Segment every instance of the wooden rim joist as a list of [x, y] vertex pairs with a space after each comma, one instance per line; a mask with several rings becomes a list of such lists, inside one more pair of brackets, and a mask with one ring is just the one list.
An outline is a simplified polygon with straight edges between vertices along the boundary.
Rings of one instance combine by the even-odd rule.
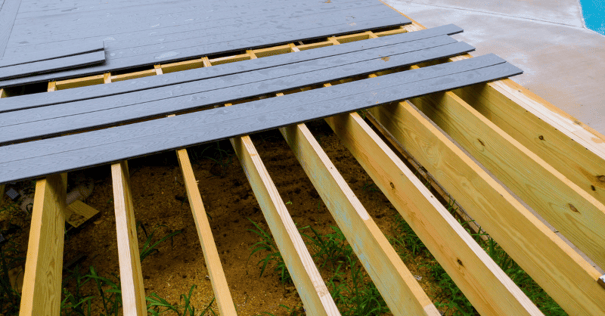
[[[368, 121], [356, 113], [342, 114], [324, 119], [334, 132], [431, 252], [478, 311], [485, 315], [540, 315], [540, 311], [497, 265], [404, 163], [394, 148], [401, 147], [532, 277], [567, 313], [574, 315], [605, 315], [605, 288], [602, 274], [536, 216], [547, 221], [598, 266], [605, 267], [605, 137], [509, 79], [505, 79], [373, 108], [367, 111]], [[279, 129], [356, 254], [366, 259], [361, 262], [394, 315], [440, 315], [437, 310], [305, 125], [299, 124]], [[37, 182], [20, 315], [58, 315], [60, 307], [66, 174], [50, 176]], [[306, 310], [312, 315], [339, 315], [338, 311], [316, 266], [250, 138], [244, 135], [230, 140], [291, 274]], [[127, 162], [111, 165], [114, 195], [122, 293], [125, 315], [147, 315]], [[148, 70], [113, 75], [109, 73], [48, 83], [49, 91], [113, 82], [288, 53], [425, 29], [419, 23], [379, 32], [369, 31], [307, 43], [292, 43], [214, 59], [204, 58], [158, 65]], [[236, 315], [235, 309], [187, 151], [182, 148], [176, 152], [218, 306], [222, 315]], [[471, 58], [464, 54], [448, 61]]]

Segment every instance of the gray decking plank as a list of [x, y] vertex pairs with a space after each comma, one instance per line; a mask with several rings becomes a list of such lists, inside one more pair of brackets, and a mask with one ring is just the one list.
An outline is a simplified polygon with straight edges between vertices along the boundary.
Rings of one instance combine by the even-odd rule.
[[106, 85], [100, 85], [56, 91], [51, 94], [43, 93], [0, 99], [0, 113], [5, 112], [75, 101], [84, 100], [150, 89], [155, 89], [166, 86], [180, 84], [223, 76], [297, 63], [375, 48], [421, 40], [442, 35], [453, 35], [463, 30], [452, 24], [420, 31], [394, 35], [321, 48], [233, 63], [219, 65], [207, 68], [202, 68], [166, 74], [161, 76], [148, 77], [118, 82]]
[[13, 27], [21, 2], [21, 0], [5, 0], [0, 9], [0, 58], [3, 58]]
[[[107, 98], [95, 99], [97, 107], [91, 109], [76, 103], [8, 113], [0, 116], [3, 123], [12, 125], [0, 127], [0, 144], [20, 141], [88, 129], [114, 125], [130, 121], [205, 107], [212, 105], [232, 102], [236, 100], [288, 90], [384, 70], [421, 63], [426, 61], [453, 56], [471, 51], [473, 47], [465, 43], [454, 43], [448, 45], [401, 54], [382, 52], [375, 54], [372, 59], [361, 60], [351, 63], [329, 68], [333, 61], [317, 62], [315, 67], [300, 65], [303, 70], [316, 68], [315, 71], [307, 71], [297, 74], [288, 74], [287, 68], [280, 72], [275, 68], [275, 75], [264, 71], [249, 73], [251, 78], [237, 78], [229, 79], [225, 77], [216, 78], [218, 82], [205, 84], [208, 80], [201, 82], [197, 90], [206, 90], [197, 93], [123, 106], [115, 106], [113, 102]], [[15, 119], [26, 118], [30, 122], [15, 124]], [[71, 111], [64, 111], [64, 105], [70, 105]], [[136, 100], [137, 94], [134, 94], [132, 100]], [[44, 111], [46, 115], [37, 112]], [[56, 118], [49, 119], [50, 115]]]
[[[205, 6], [196, 10], [189, 10], [175, 14], [162, 14], [155, 16], [149, 16], [149, 12], [156, 12], [150, 8], [145, 7], [145, 12], [136, 13], [141, 16], [132, 15], [124, 16], [120, 14], [102, 15], [84, 19], [80, 17], [56, 19], [56, 23], [44, 22], [44, 28], [34, 22], [21, 26], [17, 20], [13, 34], [27, 38], [30, 43], [40, 43], [73, 40], [79, 40], [100, 36], [105, 37], [109, 36], [120, 40], [119, 34], [133, 33], [132, 38], [147, 37], [158, 37], [190, 31], [202, 31], [206, 34], [216, 33], [223, 27], [252, 22], [286, 20], [298, 17], [327, 12], [336, 12], [350, 9], [375, 5], [364, 0], [352, 0], [341, 4], [319, 2], [315, 3], [303, 2], [296, 2], [292, 5], [285, 6], [270, 2], [264, 6], [253, 6], [249, 8], [239, 9], [229, 8], [222, 11], [210, 10]], [[124, 19], [128, 19], [128, 23], [123, 23]]]
[[80, 76], [89, 75], [147, 65], [177, 61], [200, 56], [216, 54], [222, 52], [226, 53], [246, 49], [253, 49], [270, 45], [277, 45], [294, 41], [311, 39], [324, 37], [332, 35], [338, 35], [347, 34], [362, 30], [370, 30], [383, 27], [401, 25], [410, 23], [410, 21], [402, 17], [390, 19], [383, 19], [376, 21], [364, 21], [348, 24], [344, 24], [327, 28], [319, 28], [301, 31], [295, 31], [278, 34], [268, 35], [199, 46], [182, 49], [178, 54], [171, 54], [169, 50], [163, 53], [130, 57], [119, 59], [113, 59], [109, 56], [104, 65], [69, 71], [47, 75], [41, 75], [33, 77], [0, 81], [0, 87], [7, 87], [50, 80], [66, 79]]
[[102, 41], [92, 42], [82, 43], [74, 47], [73, 46], [67, 47], [58, 47], [54, 49], [42, 51], [36, 51], [29, 53], [22, 53], [16, 56], [6, 56], [0, 60], [0, 68], [35, 62], [48, 60], [72, 56], [104, 50], [104, 45]]
[[35, 62], [0, 68], [0, 79], [5, 80], [30, 76], [64, 70], [99, 64], [105, 61], [105, 51], [98, 51], [95, 52], [72, 56], [48, 60]]
[[495, 62], [497, 65], [429, 79], [421, 77], [423, 73], [448, 68], [453, 64], [476, 61], [481, 58], [494, 58], [490, 55], [399, 73], [273, 98], [245, 103], [232, 106], [101, 130], [15, 145], [0, 147], [0, 183], [37, 177], [89, 167], [218, 140], [248, 134], [375, 106], [399, 100], [507, 77], [521, 73], [519, 69], [507, 63]]

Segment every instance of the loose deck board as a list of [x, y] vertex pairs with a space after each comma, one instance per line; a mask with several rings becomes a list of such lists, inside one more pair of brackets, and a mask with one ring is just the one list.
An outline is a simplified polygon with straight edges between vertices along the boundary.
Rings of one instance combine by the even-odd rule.
[[354, 42], [298, 52], [294, 54], [285, 54], [239, 62], [166, 74], [162, 75], [113, 83], [109, 85], [98, 85], [57, 91], [52, 94], [41, 93], [0, 99], [0, 113], [17, 110], [55, 104], [95, 98], [179, 84], [206, 79], [264, 69], [284, 65], [302, 62], [375, 48], [411, 42], [442, 35], [451, 35], [461, 33], [463, 29], [451, 24], [420, 31], [400, 34]]
[[[0, 147], [0, 183], [37, 177], [69, 170], [73, 170], [194, 145], [262, 131], [330, 116], [435, 92], [443, 91], [520, 74], [520, 70], [494, 55], [487, 55], [469, 60], [435, 66], [392, 74], [294, 94], [235, 105], [227, 108], [221, 108], [79, 134]], [[470, 70], [464, 66], [473, 62], [486, 63]]]
[[[157, 89], [105, 98], [101, 98], [84, 101], [0, 114], [0, 144], [53, 135], [68, 132], [112, 125], [129, 121], [188, 110], [276, 92], [283, 91], [346, 78], [424, 62], [438, 58], [444, 58], [472, 51], [473, 47], [445, 36], [429, 39], [426, 44], [418, 41], [418, 46], [407, 44], [406, 48], [395, 46], [391, 48], [374, 51], [368, 50], [348, 56], [350, 59], [338, 56], [308, 62], [269, 69], [261, 72], [251, 72], [234, 76], [221, 77], [199, 82], [192, 87], [179, 86], [179, 90], [167, 89], [155, 93]], [[422, 44], [440, 46], [423, 49], [417, 48]], [[340, 63], [344, 65], [329, 68], [328, 65]], [[406, 53], [406, 49], [413, 52]]]
[[74, 47], [64, 48], [66, 47], [60, 47], [53, 49], [28, 53], [23, 53], [16, 56], [6, 56], [0, 60], [0, 68], [30, 63], [55, 59], [65, 57], [73, 56], [100, 51], [104, 50], [104, 43], [101, 41], [82, 43]]
[[50, 73], [63, 70], [90, 66], [105, 63], [105, 51], [97, 51], [78, 55], [40, 61], [9, 66], [0, 68], [0, 80], [5, 79], [21, 78], [42, 74]]

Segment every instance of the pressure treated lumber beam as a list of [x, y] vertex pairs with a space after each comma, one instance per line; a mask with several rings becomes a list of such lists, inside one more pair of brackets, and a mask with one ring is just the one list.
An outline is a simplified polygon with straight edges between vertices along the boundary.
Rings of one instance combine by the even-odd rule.
[[277, 245], [282, 255], [306, 310], [311, 315], [340, 315], [336, 306], [303, 240], [288, 211], [253, 144], [249, 136], [231, 138], [230, 140], [249, 181]]
[[605, 314], [605, 291], [596, 284], [595, 280], [600, 274], [518, 201], [502, 186], [452, 142], [415, 108], [406, 102], [401, 102], [370, 109], [371, 115], [391, 133], [394, 138], [442, 185], [489, 234], [561, 307], [571, 315], [596, 315]]
[[114, 163], [111, 167], [112, 178], [118, 247], [121, 288], [124, 315], [133, 315], [142, 316], [147, 315], [147, 311], [145, 299], [145, 289], [143, 283], [143, 279], [139, 252], [133, 203], [131, 194], [129, 174], [127, 162]]
[[485, 315], [541, 315], [540, 311], [481, 248], [455, 219], [424, 186], [357, 113], [329, 117], [326, 121], [353, 155], [395, 207], [478, 311]]
[[[455, 91], [463, 97], [480, 112], [545, 161], [550, 164], [568, 180], [573, 182], [582, 189], [595, 199], [585, 198], [593, 211], [597, 208], [596, 214], [583, 214], [572, 210], [580, 210], [573, 202], [561, 209], [567, 213], [571, 210], [573, 218], [584, 215], [601, 217], [603, 211], [602, 207], [605, 203], [605, 137], [572, 117], [563, 111], [532, 93], [525, 88], [509, 79], [504, 79]], [[594, 251], [599, 252], [598, 256], [605, 257], [605, 252], [600, 241], [600, 249], [596, 249], [599, 238], [591, 246], [593, 254], [589, 256], [596, 261]], [[404, 14], [401, 14], [411, 20], [412, 24], [404, 26], [411, 31], [424, 30], [426, 28]], [[469, 55], [449, 59], [451, 61], [472, 57]], [[602, 258], [597, 264], [604, 266]], [[579, 195], [586, 196], [582, 193], [575, 192]], [[577, 235], [582, 236], [582, 232]]]
[[347, 239], [389, 307], [392, 313], [396, 315], [441, 315], [375, 223], [349, 186], [304, 124], [297, 124], [279, 129], [290, 146], [298, 160]]
[[[19, 316], [60, 315], [64, 241], [66, 206], [67, 174], [62, 174], [49, 175], [46, 179], [37, 181], [36, 184], [28, 244], [20, 309]], [[46, 91], [51, 92], [56, 90], [55, 82], [50, 82]], [[0, 97], [5, 95], [5, 91], [0, 91]]]
[[22, 295], [19, 316], [60, 315], [64, 241], [65, 221], [66, 174], [56, 174], [36, 182], [33, 210], [26, 260]]
[[188, 154], [186, 149], [176, 150], [178, 159], [183, 175], [189, 203], [191, 207], [198, 234], [204, 255], [204, 257], [219, 310], [221, 315], [237, 315], [233, 301], [222, 266], [206, 213]]
[[477, 85], [452, 91], [495, 124], [564, 175], [585, 191], [605, 205], [605, 138], [595, 131], [511, 80], [502, 80], [494, 83]]
[[453, 93], [448, 92], [412, 99], [413, 103], [516, 194], [601, 267], [605, 266], [605, 206], [576, 185], [524, 146], [511, 137]]

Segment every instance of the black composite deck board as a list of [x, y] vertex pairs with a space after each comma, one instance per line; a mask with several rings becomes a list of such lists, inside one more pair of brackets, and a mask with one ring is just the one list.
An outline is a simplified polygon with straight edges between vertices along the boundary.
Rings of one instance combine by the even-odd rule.
[[[165, 45], [159, 44], [143, 48], [133, 48], [121, 51], [119, 55], [110, 49], [111, 44], [106, 42], [107, 61], [104, 65], [46, 75], [42, 75], [25, 78], [0, 81], [0, 86], [8, 87], [22, 84], [39, 82], [56, 79], [63, 79], [155, 64], [181, 60], [197, 57], [264, 47], [298, 41], [348, 34], [360, 31], [407, 24], [412, 22], [402, 16], [395, 16], [390, 18], [377, 18], [373, 20], [357, 20], [349, 22], [342, 22], [337, 24], [325, 25], [331, 23], [318, 21], [312, 25], [314, 28], [301, 30], [296, 28], [304, 25], [284, 25], [284, 29], [277, 33], [270, 34], [272, 30], [255, 30], [251, 37], [242, 32], [229, 34], [222, 37], [218, 37], [208, 41], [221, 41], [208, 44], [204, 44], [204, 38], [194, 39], [190, 41], [173, 42]], [[139, 52], [143, 55], [135, 55]]]
[[53, 49], [41, 51], [36, 51], [32, 53], [23, 53], [16, 56], [6, 56], [0, 60], [0, 68], [36, 62], [67, 57], [94, 52], [103, 51], [104, 49], [104, 45], [102, 41], [91, 42], [81, 43], [75, 46], [65, 47], [60, 47]]
[[[258, 132], [326, 117], [436, 92], [445, 91], [482, 82], [500, 79], [522, 73], [519, 69], [492, 55], [480, 57], [367, 79], [299, 93], [183, 115], [79, 134], [8, 146], [0, 147], [0, 183], [32, 178], [89, 167], [156, 153]], [[492, 59], [494, 65], [443, 76], [423, 76], [427, 72], [437, 72], [454, 64], [471, 62], [476, 63], [481, 59]]]
[[96, 52], [88, 53], [72, 56], [35, 62], [0, 68], [0, 80], [6, 80], [31, 76], [69, 69], [84, 67], [94, 65], [105, 63], [105, 51], [98, 51]]
[[51, 94], [43, 93], [0, 99], [0, 113], [4, 112], [89, 99], [157, 88], [200, 80], [241, 73], [323, 58], [369, 49], [415, 41], [442, 35], [453, 35], [463, 30], [452, 24], [424, 30], [365, 40], [298, 52], [279, 55], [197, 69], [166, 74], [159, 76], [148, 77], [130, 80], [104, 85], [99, 85], [56, 91]]
[[[339, 12], [341, 11], [370, 6], [376, 7], [376, 3], [360, 0], [356, 0], [340, 4], [299, 2], [284, 7], [282, 2], [269, 2], [265, 7], [251, 4], [249, 8], [214, 10], [210, 11], [206, 6], [200, 5], [199, 9], [185, 11], [177, 14], [150, 16], [146, 12], [155, 12], [146, 6], [144, 12], [125, 16], [120, 13], [110, 15], [92, 16], [85, 19], [79, 16], [73, 18], [65, 17], [53, 23], [32, 21], [20, 28], [12, 36], [26, 36], [31, 41], [39, 43], [73, 40], [79, 40], [101, 36], [111, 36], [118, 40], [124, 37], [115, 36], [128, 34], [131, 39], [138, 39], [142, 37], [155, 38], [169, 34], [176, 34], [191, 31], [197, 31], [206, 34], [217, 34], [224, 27], [253, 22], [259, 23], [263, 21], [287, 21], [294, 18], [319, 14], [331, 13], [335, 15], [344, 15]], [[37, 23], [43, 23], [47, 27], [42, 31], [35, 31], [40, 28]], [[120, 23], [122, 19], [129, 19], [129, 24]]]
[[[106, 98], [94, 99], [89, 101], [98, 101], [97, 108], [90, 109], [79, 103], [73, 103], [15, 112], [10, 112], [0, 116], [2, 123], [11, 125], [0, 128], [0, 144], [9, 143], [88, 129], [110, 126], [131, 121], [227, 103], [256, 96], [269, 94], [379, 71], [416, 64], [440, 58], [450, 57], [471, 51], [473, 47], [465, 43], [454, 43], [439, 47], [416, 51], [406, 54], [385, 54], [390, 58], [380, 57], [336, 67], [321, 67], [332, 62], [317, 63], [316, 70], [293, 75], [286, 75], [272, 79], [261, 80], [272, 75], [251, 76], [258, 73], [249, 73], [251, 78], [239, 78], [229, 79], [225, 77], [215, 78], [216, 83], [200, 84], [197, 90], [204, 89], [208, 90], [192, 94], [118, 107], [110, 100], [104, 102]], [[18, 119], [27, 117], [28, 123], [14, 124]], [[449, 68], [460, 72], [453, 64]], [[471, 63], [464, 63], [470, 67], [475, 66]], [[137, 95], [145, 92], [134, 94], [135, 100]], [[70, 106], [68, 110], [63, 107]], [[302, 67], [305, 69], [313, 67]]]
[[6, 49], [12, 32], [14, 23], [18, 13], [21, 2], [21, 0], [5, 0], [0, 8], [0, 58], [3, 58]]
[[[462, 43], [455, 45], [450, 45], [458, 42], [448, 36], [444, 35], [412, 42], [366, 50], [346, 54], [315, 59], [303, 62], [287, 64], [275, 67], [217, 77], [201, 80], [110, 96], [35, 108], [25, 110], [8, 112], [0, 114], [0, 127], [53, 118], [97, 111], [153, 101], [184, 96], [189, 96], [210, 91], [257, 82], [287, 77], [305, 73], [311, 73], [318, 76], [315, 82], [307, 83], [311, 84], [340, 79], [349, 76], [362, 74], [373, 69], [358, 63], [384, 58], [381, 63], [372, 62], [373, 67], [377, 67], [375, 71], [404, 65], [408, 61], [413, 62], [458, 54], [472, 50], [472, 46]], [[384, 57], [399, 55], [406, 55], [393, 59]], [[343, 70], [338, 68], [343, 66], [355, 64]], [[410, 51], [419, 53], [410, 55]]]

